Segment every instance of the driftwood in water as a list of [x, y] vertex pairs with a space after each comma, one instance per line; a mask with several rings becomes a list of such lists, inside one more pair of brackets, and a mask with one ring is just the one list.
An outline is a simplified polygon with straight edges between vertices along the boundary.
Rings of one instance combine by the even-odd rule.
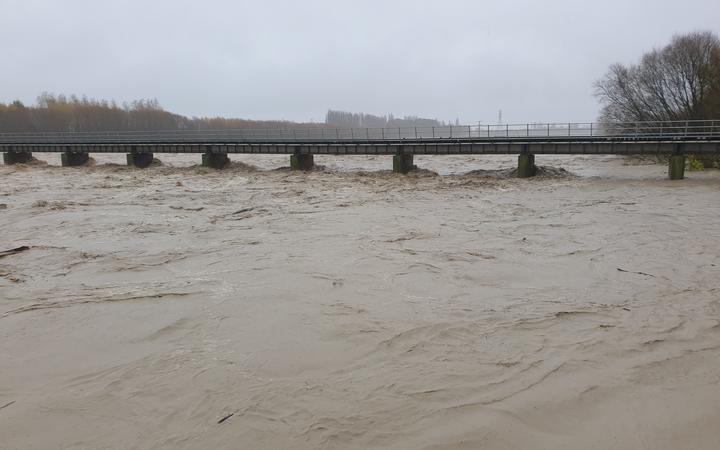
[[4, 251], [0, 251], [0, 258], [18, 253], [29, 250], [31, 248], [28, 246], [23, 246], [12, 249]]

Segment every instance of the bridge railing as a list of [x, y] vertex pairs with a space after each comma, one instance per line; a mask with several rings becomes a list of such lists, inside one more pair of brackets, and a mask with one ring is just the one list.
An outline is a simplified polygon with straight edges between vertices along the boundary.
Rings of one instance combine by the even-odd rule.
[[246, 143], [259, 142], [303, 142], [410, 141], [434, 141], [446, 139], [463, 140], [541, 139], [586, 138], [669, 139], [678, 138], [720, 138], [720, 120], [698, 121], [617, 122], [613, 123], [586, 122], [582, 123], [538, 123], [491, 125], [460, 125], [386, 128], [343, 128], [339, 127], [317, 128], [269, 129], [193, 130], [136, 131], [112, 132], [48, 132], [0, 133], [0, 143], [66, 144], [81, 143], [201, 143], [228, 142]]

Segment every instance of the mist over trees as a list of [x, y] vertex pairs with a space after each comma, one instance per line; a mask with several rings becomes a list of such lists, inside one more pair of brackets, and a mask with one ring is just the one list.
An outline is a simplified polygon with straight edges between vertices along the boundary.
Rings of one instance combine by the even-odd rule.
[[119, 105], [114, 101], [100, 100], [83, 97], [58, 95], [43, 93], [38, 97], [35, 105], [28, 106], [19, 101], [6, 104], [0, 103], [0, 132], [91, 132], [116, 131], [206, 130], [214, 130], [260, 128], [318, 128], [326, 126], [333, 127], [398, 127], [445, 126], [445, 122], [411, 116], [396, 119], [393, 115], [383, 116], [329, 110], [324, 124], [314, 123], [301, 123], [286, 121], [257, 121], [241, 119], [216, 117], [188, 117], [170, 112], [162, 108], [157, 100], [139, 100]]
[[426, 119], [413, 116], [406, 116], [402, 118], [395, 118], [391, 113], [387, 116], [379, 116], [368, 114], [332, 110], [328, 110], [326, 116], [325, 123], [330, 126], [348, 128], [375, 128], [398, 127], [421, 127], [444, 126], [447, 124], [434, 119]]
[[599, 119], [606, 122], [662, 121], [677, 120], [703, 120], [720, 119], [720, 41], [716, 35], [710, 32], [695, 32], [673, 38], [670, 44], [663, 48], [653, 50], [643, 56], [638, 64], [627, 66], [620, 64], [612, 65], [606, 75], [595, 84], [596, 94], [603, 105]]
[[156, 100], [139, 100], [120, 105], [112, 101], [100, 100], [42, 93], [37, 99], [37, 105], [27, 106], [18, 101], [7, 104], [0, 103], [0, 132], [82, 132], [105, 131], [145, 131], [168, 130], [211, 130], [247, 128], [318, 128], [322, 124], [299, 123], [284, 121], [257, 121], [227, 118], [191, 118], [165, 111]]

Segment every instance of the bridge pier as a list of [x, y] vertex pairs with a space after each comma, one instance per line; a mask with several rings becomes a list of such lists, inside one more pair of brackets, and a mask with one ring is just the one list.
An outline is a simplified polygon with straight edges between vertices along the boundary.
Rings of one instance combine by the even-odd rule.
[[393, 172], [397, 173], [406, 174], [409, 172], [417, 169], [417, 165], [414, 165], [414, 159], [413, 154], [407, 154], [399, 152], [393, 156]]
[[61, 164], [63, 167], [76, 166], [81, 166], [86, 164], [89, 160], [89, 154], [85, 152], [75, 152], [68, 150], [61, 154]]
[[147, 168], [152, 164], [154, 156], [153, 152], [132, 152], [127, 154], [127, 166], [133, 166], [139, 168]]
[[202, 166], [207, 167], [218, 169], [223, 169], [228, 165], [230, 161], [227, 153], [217, 153], [206, 151], [202, 156]]
[[5, 165], [19, 164], [23, 164], [33, 161], [32, 152], [7, 152], [3, 154], [3, 160]]
[[535, 165], [535, 155], [528, 153], [520, 153], [518, 156], [518, 160], [517, 177], [522, 178], [526, 178], [535, 176], [537, 169]]
[[306, 154], [296, 153], [291, 155], [290, 156], [290, 164], [291, 170], [297, 170], [308, 171], [313, 169], [314, 165], [314, 154]]
[[668, 170], [669, 179], [674, 180], [679, 180], [684, 179], [685, 166], [686, 162], [686, 154], [672, 154], [669, 159], [669, 163]]

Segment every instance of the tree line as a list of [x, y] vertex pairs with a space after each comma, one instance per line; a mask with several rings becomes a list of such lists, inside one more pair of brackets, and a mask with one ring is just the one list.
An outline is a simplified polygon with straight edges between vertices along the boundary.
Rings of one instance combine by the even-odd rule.
[[0, 132], [79, 132], [134, 131], [197, 130], [215, 130], [256, 128], [279, 129], [332, 127], [359, 128], [445, 126], [445, 122], [411, 116], [396, 118], [392, 114], [385, 116], [329, 110], [324, 124], [283, 121], [258, 121], [234, 118], [212, 117], [188, 117], [167, 111], [162, 107], [156, 99], [135, 101], [120, 105], [113, 101], [101, 100], [84, 97], [59, 95], [44, 93], [37, 97], [36, 104], [28, 106], [17, 100], [8, 104], [0, 103]]
[[397, 118], [390, 114], [386, 116], [379, 116], [370, 114], [346, 112], [347, 111], [328, 110], [326, 115], [325, 124], [330, 126], [346, 128], [388, 128], [411, 127], [422, 127], [445, 126], [450, 124], [433, 119], [426, 119], [413, 116], [406, 116], [402, 118]]
[[190, 118], [164, 110], [156, 100], [139, 100], [120, 105], [113, 101], [91, 99], [84, 97], [57, 95], [43, 93], [37, 99], [36, 105], [28, 106], [19, 101], [6, 104], [0, 103], [0, 132], [86, 132], [109, 131], [149, 131], [172, 130], [210, 130], [252, 128], [316, 128], [323, 125], [312, 123], [300, 123], [285, 121], [261, 121], [216, 117]]

